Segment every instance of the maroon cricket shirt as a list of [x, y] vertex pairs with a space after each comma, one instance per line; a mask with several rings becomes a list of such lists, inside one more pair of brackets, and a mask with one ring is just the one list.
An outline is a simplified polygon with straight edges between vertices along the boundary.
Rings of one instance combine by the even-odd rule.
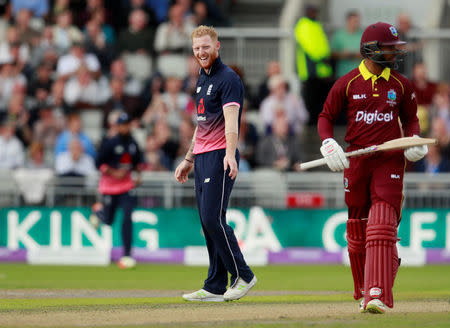
[[401, 129], [403, 128], [404, 136], [418, 135], [420, 130], [417, 115], [416, 97], [410, 82], [398, 72], [385, 68], [379, 76], [372, 74], [367, 68], [363, 60], [359, 66], [337, 80], [330, 91], [318, 120], [318, 131], [322, 140], [333, 137], [333, 126], [342, 111], [346, 111], [347, 125], [345, 140], [350, 145], [350, 149], [364, 147], [382, 143], [402, 136]]

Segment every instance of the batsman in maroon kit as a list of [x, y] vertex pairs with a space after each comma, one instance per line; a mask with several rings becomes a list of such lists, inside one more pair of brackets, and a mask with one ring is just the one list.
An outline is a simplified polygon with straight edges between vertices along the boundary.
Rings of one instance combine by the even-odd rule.
[[345, 200], [348, 208], [347, 235], [349, 257], [354, 283], [354, 298], [360, 301], [360, 312], [384, 313], [387, 307], [393, 308], [393, 299], [392, 288], [400, 262], [397, 252], [397, 228], [401, 218], [402, 193], [405, 158], [410, 161], [416, 161], [425, 156], [428, 150], [426, 146], [412, 147], [402, 151], [379, 152], [375, 154], [347, 159], [342, 148], [333, 138], [333, 126], [341, 112], [345, 111], [348, 123], [344, 142], [349, 144], [347, 151], [354, 150], [378, 144], [404, 136], [414, 136], [419, 134], [416, 99], [410, 82], [395, 70], [404, 52], [396, 47], [406, 42], [399, 41], [397, 29], [390, 24], [379, 22], [366, 27], [361, 39], [361, 53], [364, 58], [360, 65], [336, 81], [328, 96], [318, 120], [318, 131], [323, 142], [320, 150], [332, 172], [344, 170], [344, 180]]

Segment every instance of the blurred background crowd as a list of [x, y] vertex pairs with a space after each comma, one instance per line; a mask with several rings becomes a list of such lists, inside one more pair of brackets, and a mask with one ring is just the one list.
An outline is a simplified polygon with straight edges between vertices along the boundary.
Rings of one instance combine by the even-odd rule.
[[[172, 171], [189, 147], [195, 127], [195, 104], [193, 99], [199, 68], [192, 55], [190, 33], [199, 24], [227, 27], [232, 25], [229, 15], [230, 8], [238, 1], [211, 0], [2, 0], [0, 6], [0, 169], [30, 169], [47, 168], [62, 176], [88, 176], [96, 172], [95, 157], [102, 140], [117, 133], [117, 118], [123, 110], [132, 117], [133, 134], [144, 152], [147, 171]], [[278, 61], [269, 61], [267, 65], [266, 77], [256, 86], [249, 87], [244, 76], [245, 68], [228, 63], [242, 78], [246, 87], [246, 104], [243, 112], [239, 147], [242, 155], [240, 171], [249, 171], [261, 167], [269, 167], [281, 171], [295, 171], [296, 163], [307, 158], [305, 130], [315, 126], [317, 114], [314, 99], [308, 99], [308, 94], [297, 92], [283, 75]], [[422, 43], [408, 37], [408, 30], [413, 24], [407, 14], [400, 14], [397, 21], [400, 38], [409, 41], [407, 46], [411, 54], [400, 69], [412, 82], [416, 91], [422, 135], [439, 138], [439, 146], [431, 147], [427, 157], [407, 170], [433, 173], [449, 171], [450, 142], [449, 83], [442, 81], [430, 81], [421, 56]], [[329, 35], [330, 55], [327, 59], [334, 71], [323, 79], [321, 90], [326, 95], [334, 80], [360, 64], [359, 43], [364, 26], [360, 26], [360, 13], [351, 9], [346, 16], [346, 25]], [[317, 8], [306, 7], [304, 15], [312, 19]], [[300, 76], [301, 84], [308, 85]]]

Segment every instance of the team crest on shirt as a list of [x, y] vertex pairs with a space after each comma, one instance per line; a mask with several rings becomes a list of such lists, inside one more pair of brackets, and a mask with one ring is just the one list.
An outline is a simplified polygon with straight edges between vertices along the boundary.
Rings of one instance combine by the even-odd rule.
[[201, 91], [201, 87], [197, 87], [196, 93], [199, 93]]
[[386, 101], [390, 106], [394, 106], [398, 103], [396, 101], [397, 95], [395, 90], [392, 89], [388, 91], [387, 96], [388, 100]]

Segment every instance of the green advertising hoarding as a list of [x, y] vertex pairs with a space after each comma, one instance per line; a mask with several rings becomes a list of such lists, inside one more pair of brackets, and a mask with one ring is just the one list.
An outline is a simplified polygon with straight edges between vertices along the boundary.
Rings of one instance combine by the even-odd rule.
[[[275, 251], [291, 247], [313, 247], [322, 248], [328, 251], [337, 251], [346, 246], [345, 235], [345, 223], [347, 215], [345, 210], [317, 209], [297, 209], [281, 210], [263, 209], [259, 206], [248, 209], [228, 209], [227, 218], [234, 229], [241, 246], [248, 249], [262, 248]], [[56, 249], [66, 246], [77, 248], [92, 246], [112, 247], [121, 245], [120, 235], [121, 217], [119, 213], [112, 227], [102, 227], [99, 231], [95, 231], [88, 222], [89, 208], [0, 208], [0, 247], [11, 249], [49, 247]], [[196, 208], [169, 209], [144, 209], [140, 208], [133, 213], [133, 223], [134, 246], [154, 250], [161, 248], [183, 248], [187, 246], [203, 246], [204, 242]], [[399, 228], [400, 246], [414, 249], [437, 248], [450, 250], [450, 210], [442, 209], [405, 209], [402, 213], [403, 217]]]

